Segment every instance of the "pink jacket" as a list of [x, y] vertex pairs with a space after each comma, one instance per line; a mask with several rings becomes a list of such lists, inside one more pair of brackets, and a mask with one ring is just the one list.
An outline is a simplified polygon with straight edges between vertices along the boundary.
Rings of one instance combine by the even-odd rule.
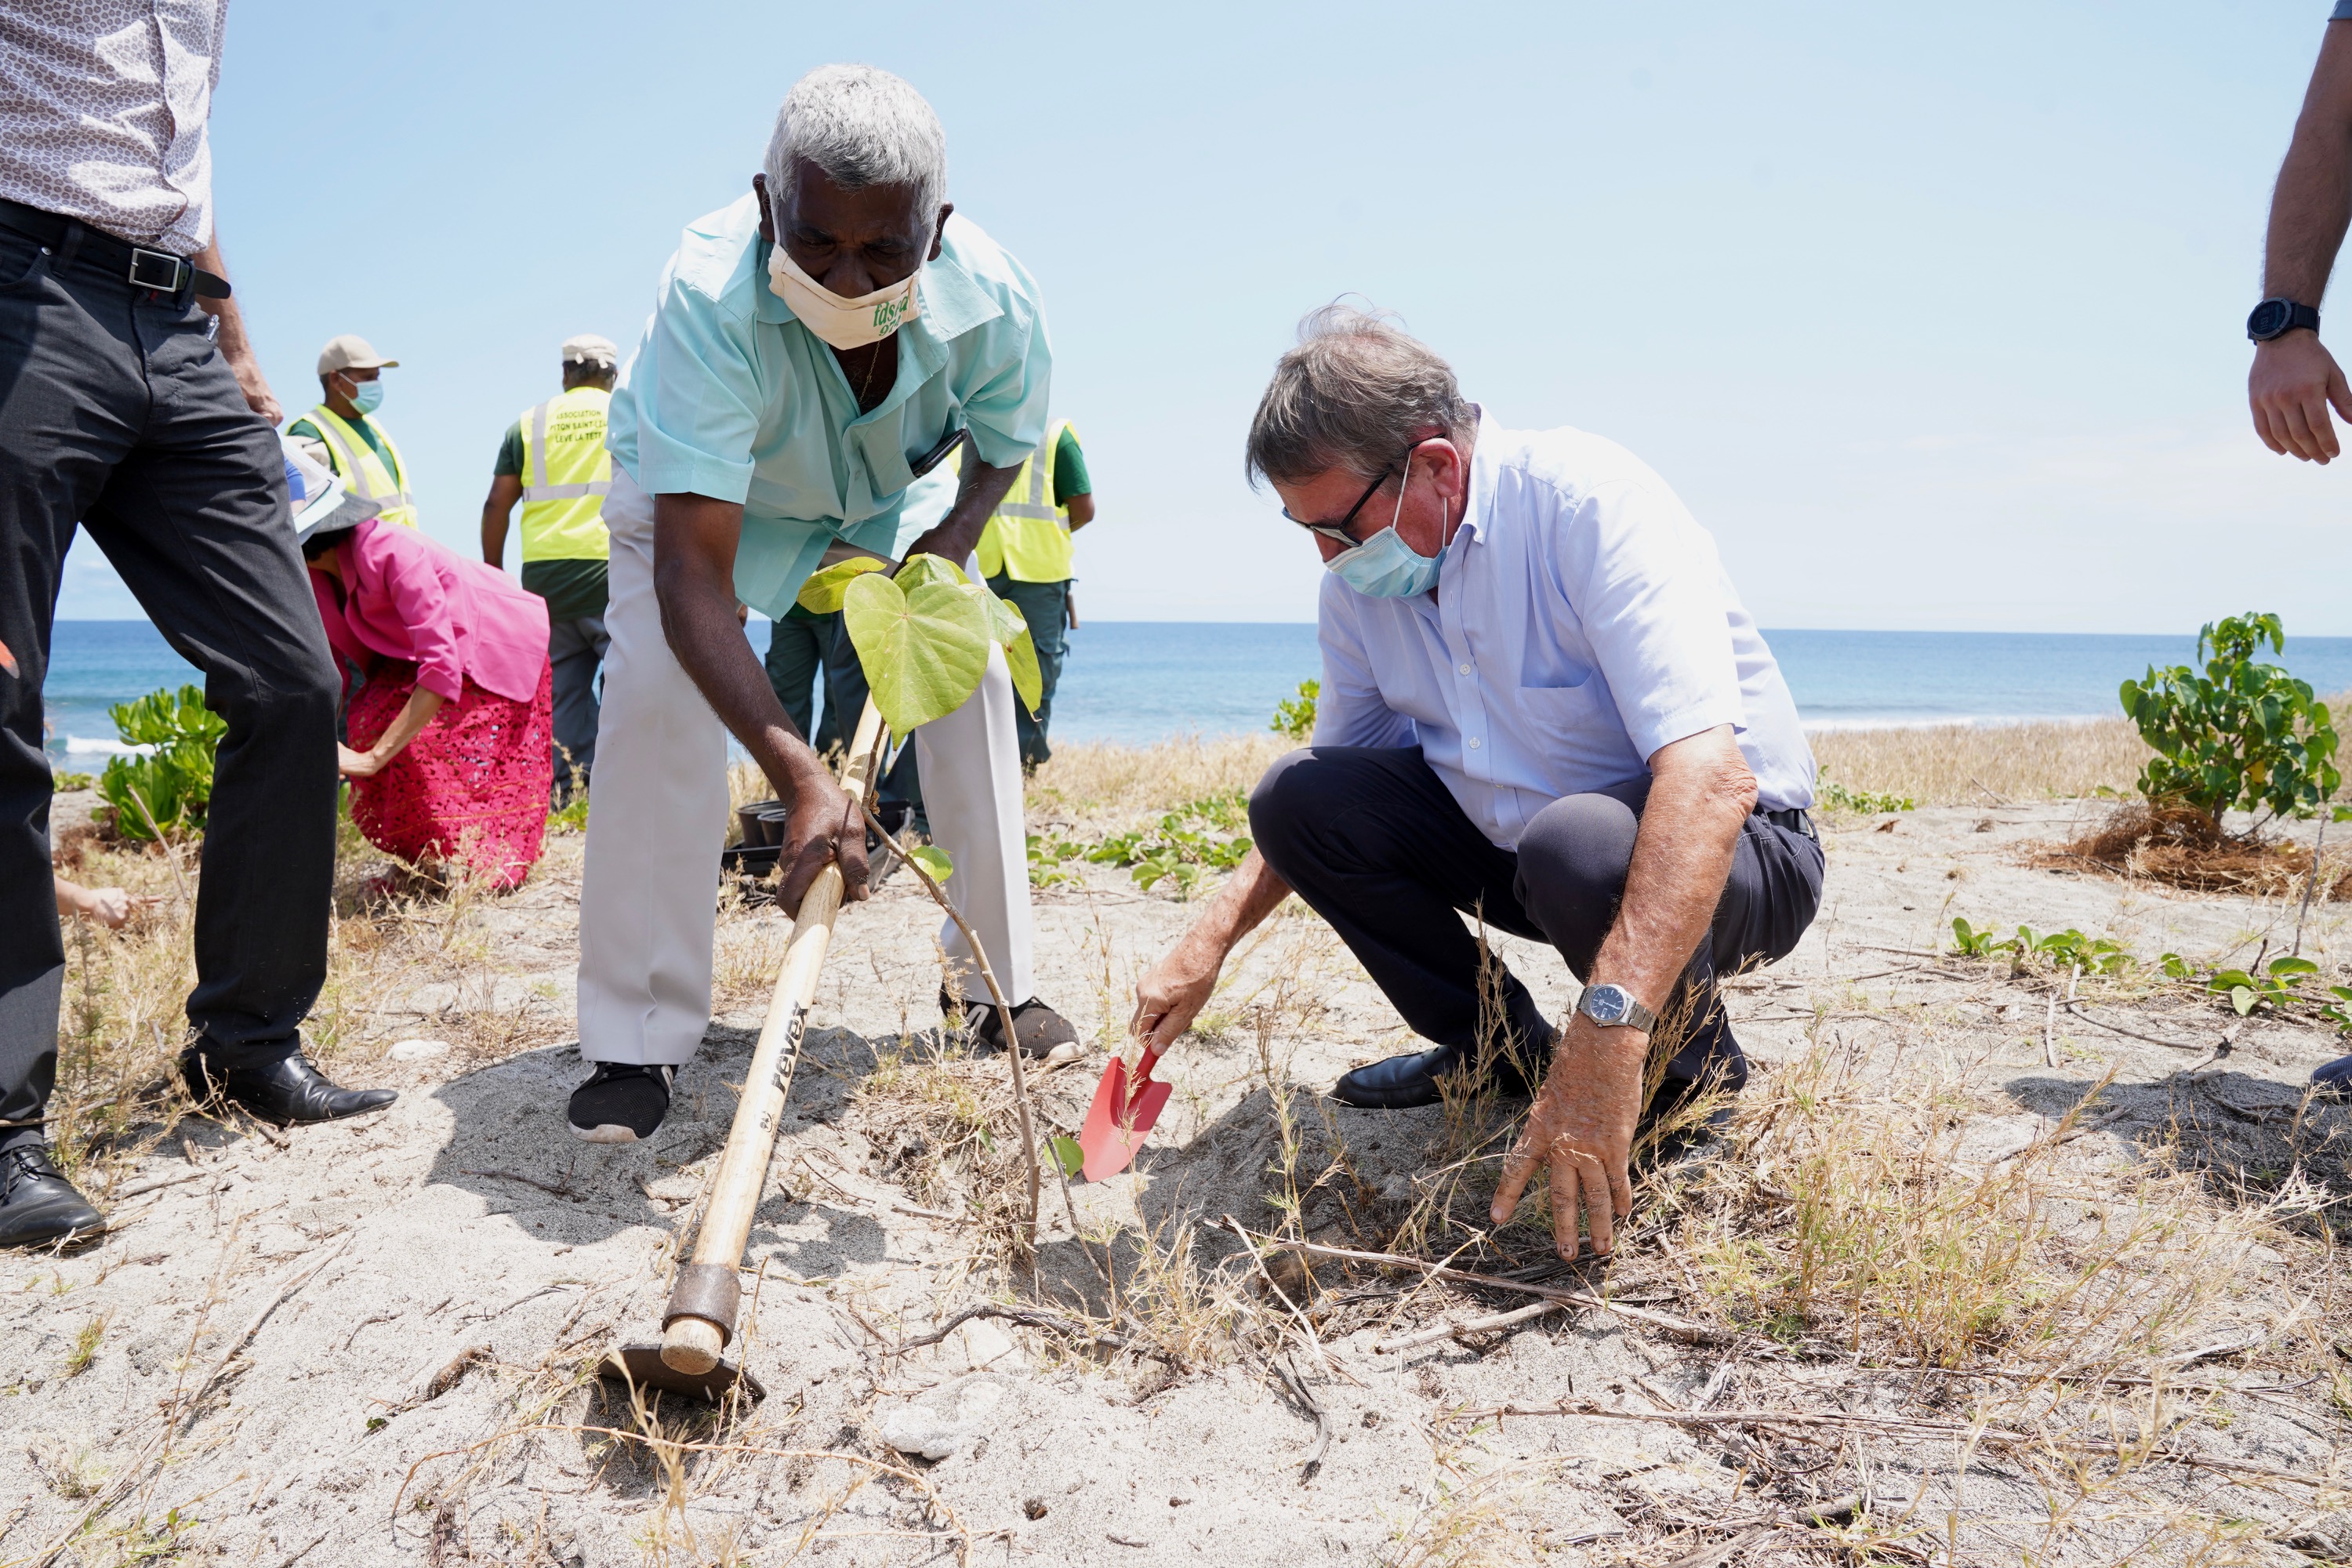
[[381, 656], [415, 663], [420, 686], [453, 701], [461, 696], [464, 676], [497, 695], [528, 702], [535, 696], [548, 659], [550, 627], [545, 601], [487, 564], [467, 559], [414, 529], [368, 517], [335, 547], [341, 582], [314, 568], [310, 574], [330, 644], [364, 671]]

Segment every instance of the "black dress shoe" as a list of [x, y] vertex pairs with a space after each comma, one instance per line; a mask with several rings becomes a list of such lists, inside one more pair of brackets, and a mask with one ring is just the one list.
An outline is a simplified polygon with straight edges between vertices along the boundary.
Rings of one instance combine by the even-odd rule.
[[2352, 1054], [2327, 1062], [2314, 1071], [2311, 1080], [2315, 1093], [2322, 1098], [2339, 1099], [2352, 1099]]
[[[1047, 1005], [1034, 997], [1011, 1007], [1016, 1038], [1024, 1058], [1048, 1064], [1073, 1061], [1084, 1054], [1076, 1027]], [[961, 1012], [964, 1028], [971, 1030], [978, 1046], [992, 1052], [1004, 1047], [1003, 1020], [992, 1001], [957, 1001], [943, 986], [938, 997], [942, 1015], [951, 1018]]]
[[[1455, 1092], [1470, 1088], [1471, 1053], [1461, 1047], [1438, 1047], [1425, 1051], [1400, 1055], [1354, 1069], [1342, 1076], [1332, 1091], [1332, 1098], [1346, 1105], [1365, 1109], [1404, 1109], [1441, 1103], [1445, 1092], [1440, 1079], [1459, 1079]], [[1550, 1062], [1551, 1041], [1547, 1041], [1537, 1053], [1500, 1052], [1487, 1066], [1483, 1087], [1509, 1098], [1528, 1098]]]
[[44, 1246], [96, 1239], [105, 1229], [105, 1219], [51, 1163], [45, 1146], [30, 1143], [0, 1153], [0, 1247]]
[[389, 1089], [348, 1089], [329, 1081], [298, 1049], [277, 1059], [238, 1062], [223, 1048], [200, 1043], [182, 1054], [179, 1064], [189, 1092], [202, 1105], [221, 1098], [237, 1103], [264, 1121], [283, 1126], [323, 1122], [345, 1118], [393, 1103], [398, 1093]]

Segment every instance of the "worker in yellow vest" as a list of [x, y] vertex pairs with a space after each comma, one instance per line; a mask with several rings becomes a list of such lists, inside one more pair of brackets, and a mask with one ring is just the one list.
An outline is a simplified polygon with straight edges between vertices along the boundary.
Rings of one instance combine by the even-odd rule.
[[287, 433], [341, 476], [350, 492], [379, 503], [379, 515], [386, 521], [415, 527], [416, 516], [399, 450], [373, 415], [384, 396], [381, 371], [397, 366], [397, 361], [382, 358], [364, 338], [347, 333], [330, 340], [316, 361], [323, 402], [289, 426]]
[[1071, 595], [1073, 581], [1072, 532], [1093, 520], [1096, 509], [1088, 473], [1076, 431], [1067, 421], [1049, 421], [1043, 437], [987, 524], [977, 546], [978, 563], [992, 591], [1019, 608], [1030, 629], [1039, 660], [1043, 695], [1034, 716], [1015, 703], [1019, 750], [1024, 769], [1033, 770], [1050, 757], [1047, 735], [1052, 700], [1066, 650], [1066, 629], [1076, 625]]
[[502, 568], [510, 512], [520, 501], [520, 584], [548, 601], [553, 689], [554, 801], [556, 806], [589, 785], [600, 715], [595, 680], [610, 643], [605, 625], [609, 539], [602, 511], [613, 468], [604, 443], [608, 405], [617, 373], [617, 348], [602, 335], [583, 334], [566, 340], [561, 349], [562, 394], [524, 411], [504, 437], [480, 522], [483, 560]]

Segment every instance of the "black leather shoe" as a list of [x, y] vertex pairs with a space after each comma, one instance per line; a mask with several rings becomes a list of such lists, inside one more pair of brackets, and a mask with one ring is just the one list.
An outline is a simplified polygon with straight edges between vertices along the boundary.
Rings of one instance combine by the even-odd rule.
[[105, 1219], [51, 1163], [45, 1146], [30, 1143], [0, 1153], [0, 1247], [68, 1245], [96, 1239], [105, 1230]]
[[[1034, 997], [1012, 1006], [1015, 1036], [1024, 1058], [1049, 1064], [1075, 1061], [1084, 1053], [1076, 1027], [1051, 1007]], [[961, 1012], [964, 1028], [971, 1031], [980, 1047], [992, 1051], [1003, 1048], [1003, 1020], [992, 1002], [966, 1000], [959, 1004], [943, 986], [938, 998], [943, 1016], [952, 1018]]]
[[[1339, 1078], [1331, 1097], [1343, 1104], [1364, 1109], [1403, 1109], [1441, 1103], [1444, 1091], [1440, 1079], [1467, 1078], [1471, 1070], [1469, 1051], [1458, 1047], [1441, 1047], [1420, 1052], [1399, 1055], [1352, 1070]], [[1548, 1040], [1530, 1060], [1507, 1052], [1488, 1064], [1484, 1087], [1508, 1098], [1528, 1098], [1547, 1069], [1552, 1044]]]
[[201, 1043], [182, 1054], [179, 1065], [189, 1092], [201, 1105], [221, 1098], [236, 1103], [263, 1120], [283, 1126], [321, 1122], [342, 1119], [390, 1104], [398, 1098], [394, 1089], [343, 1089], [328, 1079], [298, 1050], [274, 1060], [238, 1063], [225, 1050]]
[[2320, 1098], [2352, 1099], [2352, 1055], [2347, 1055], [2326, 1063], [2313, 1072], [2312, 1080], [2314, 1090]]

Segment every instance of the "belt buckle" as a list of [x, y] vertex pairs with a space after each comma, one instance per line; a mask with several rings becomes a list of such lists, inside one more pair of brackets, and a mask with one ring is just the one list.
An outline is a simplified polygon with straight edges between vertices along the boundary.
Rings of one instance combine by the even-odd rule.
[[[168, 293], [177, 293], [193, 271], [185, 258], [167, 253], [133, 246], [127, 278], [132, 285]], [[163, 276], [155, 276], [159, 268]]]

